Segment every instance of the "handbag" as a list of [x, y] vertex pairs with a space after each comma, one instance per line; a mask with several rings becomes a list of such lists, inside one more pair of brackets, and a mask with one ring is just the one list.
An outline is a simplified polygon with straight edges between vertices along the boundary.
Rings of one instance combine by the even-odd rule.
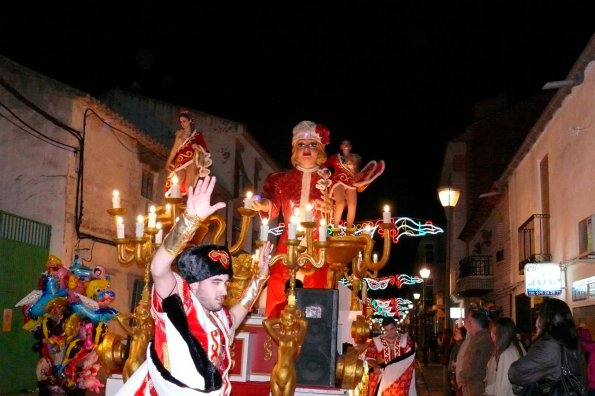
[[582, 396], [586, 395], [586, 390], [581, 378], [571, 372], [568, 366], [566, 349], [565, 345], [561, 342], [561, 375], [559, 379], [550, 381], [543, 381], [531, 384], [523, 388], [522, 391], [517, 395], [524, 396], [548, 396], [552, 395], [567, 396]]
[[567, 362], [567, 358], [566, 347], [562, 343], [562, 359], [561, 374], [560, 383], [558, 387], [559, 393], [561, 395], [578, 396], [582, 396], [586, 395], [586, 390], [581, 378], [571, 372], [568, 366]]

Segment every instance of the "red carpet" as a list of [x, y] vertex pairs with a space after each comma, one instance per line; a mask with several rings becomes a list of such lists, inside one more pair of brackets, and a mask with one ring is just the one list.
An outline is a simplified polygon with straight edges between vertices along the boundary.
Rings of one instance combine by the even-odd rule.
[[232, 389], [231, 396], [270, 396], [270, 382], [258, 382], [254, 381], [246, 382], [236, 382], [232, 381]]

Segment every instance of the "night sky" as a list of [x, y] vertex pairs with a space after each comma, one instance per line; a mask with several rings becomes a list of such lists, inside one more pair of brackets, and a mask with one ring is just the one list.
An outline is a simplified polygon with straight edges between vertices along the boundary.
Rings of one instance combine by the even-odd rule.
[[538, 92], [546, 81], [563, 80], [595, 30], [595, 2], [586, 0], [544, 1], [370, 1], [362, 2], [284, 1], [272, 2], [194, 2], [179, 6], [176, 2], [140, 3], [124, 6], [125, 1], [70, 3], [68, 7], [57, 2], [4, 4], [0, 17], [0, 54], [34, 70], [95, 95], [116, 87], [243, 123], [281, 167], [289, 167], [291, 128], [304, 118], [329, 126], [332, 138], [326, 153], [336, 153], [340, 140], [349, 139], [364, 161], [385, 159], [386, 172], [359, 196], [358, 221], [380, 216], [382, 205], [390, 201], [395, 215], [431, 220], [444, 227], [444, 215], [436, 194], [445, 142], [461, 133], [470, 120], [472, 104], [505, 93], [512, 104]]

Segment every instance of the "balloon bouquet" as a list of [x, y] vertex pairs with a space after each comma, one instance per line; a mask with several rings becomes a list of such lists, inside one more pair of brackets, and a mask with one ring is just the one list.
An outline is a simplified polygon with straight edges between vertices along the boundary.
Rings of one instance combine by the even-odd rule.
[[24, 329], [33, 333], [37, 341], [32, 348], [41, 355], [36, 370], [40, 394], [61, 393], [72, 394], [79, 390], [88, 390], [99, 394], [103, 386], [97, 377], [100, 366], [96, 349], [106, 334], [107, 324], [118, 312], [109, 306], [115, 298], [115, 293], [110, 290], [110, 283], [103, 267], [97, 266], [92, 269], [83, 265], [78, 257], [70, 267], [66, 268], [57, 256], [49, 255], [46, 261], [46, 269], [39, 278], [38, 289], [31, 292], [17, 303], [15, 307], [21, 307], [24, 317]]

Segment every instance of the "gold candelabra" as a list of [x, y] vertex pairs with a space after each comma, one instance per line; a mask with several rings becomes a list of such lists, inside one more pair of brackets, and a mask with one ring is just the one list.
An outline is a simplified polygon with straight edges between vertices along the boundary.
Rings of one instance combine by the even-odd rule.
[[[360, 287], [361, 279], [367, 276], [376, 277], [379, 270], [383, 268], [389, 260], [391, 247], [390, 230], [395, 226], [391, 223], [383, 223], [379, 226], [384, 230], [383, 237], [383, 251], [379, 261], [372, 260], [373, 254], [374, 241], [369, 234], [357, 235], [350, 234], [330, 237], [326, 240], [313, 240], [312, 231], [316, 225], [314, 222], [302, 222], [303, 232], [295, 238], [285, 240], [288, 253], [275, 255], [271, 260], [270, 265], [280, 262], [288, 268], [290, 276], [290, 288], [288, 298], [288, 310], [296, 310], [295, 283], [297, 271], [301, 270], [307, 273], [321, 268], [328, 262], [330, 271], [327, 280], [327, 288], [334, 288], [338, 286], [339, 276], [348, 273], [348, 264], [352, 262], [352, 292], [350, 309], [355, 310], [360, 310], [359, 299], [357, 293]], [[343, 388], [353, 388], [359, 383], [363, 376], [362, 361], [355, 356], [352, 350], [339, 358], [336, 369], [336, 376]], [[370, 330], [370, 323], [365, 311], [366, 305], [364, 301], [364, 316], [359, 316], [352, 326], [355, 340], [359, 343], [369, 338]], [[295, 387], [294, 383], [293, 388], [282, 393], [271, 388], [273, 396], [282, 396], [286, 393], [293, 394]], [[281, 319], [294, 320], [293, 316], [285, 316], [282, 312]], [[271, 382], [278, 382], [279, 379], [271, 378]], [[291, 327], [282, 322], [281, 327]], [[297, 353], [293, 359], [297, 359]], [[298, 315], [303, 316], [303, 312]]]

